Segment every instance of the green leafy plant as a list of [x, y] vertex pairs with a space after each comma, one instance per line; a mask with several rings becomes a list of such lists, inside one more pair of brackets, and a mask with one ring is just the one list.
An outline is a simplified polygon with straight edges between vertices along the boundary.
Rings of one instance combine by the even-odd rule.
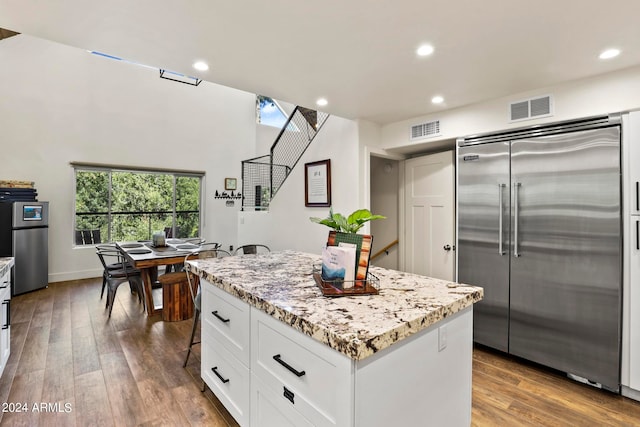
[[353, 212], [347, 217], [339, 213], [334, 213], [331, 207], [327, 218], [310, 217], [310, 221], [327, 226], [339, 232], [352, 233], [357, 233], [358, 230], [363, 227], [366, 222], [378, 219], [385, 219], [385, 216], [372, 214], [368, 209], [360, 209]]

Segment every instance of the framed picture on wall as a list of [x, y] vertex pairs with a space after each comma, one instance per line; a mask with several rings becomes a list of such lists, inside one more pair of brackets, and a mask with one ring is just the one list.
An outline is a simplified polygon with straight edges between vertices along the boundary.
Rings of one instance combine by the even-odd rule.
[[237, 182], [236, 178], [225, 178], [225, 190], [236, 190], [237, 188]]
[[331, 206], [331, 178], [330, 159], [320, 161], [307, 163], [305, 165], [305, 206], [310, 207], [327, 207]]

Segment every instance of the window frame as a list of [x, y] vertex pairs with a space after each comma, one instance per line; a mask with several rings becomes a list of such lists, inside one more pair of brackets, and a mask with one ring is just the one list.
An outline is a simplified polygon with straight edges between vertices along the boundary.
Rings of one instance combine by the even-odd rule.
[[108, 234], [103, 240], [101, 244], [112, 243], [112, 228], [113, 224], [112, 205], [113, 200], [112, 175], [115, 172], [146, 174], [171, 175], [172, 184], [172, 193], [173, 195], [171, 205], [172, 227], [172, 231], [175, 231], [177, 226], [177, 182], [179, 177], [196, 178], [200, 181], [198, 188], [199, 192], [198, 227], [198, 236], [193, 237], [201, 237], [205, 211], [204, 195], [205, 191], [205, 179], [206, 175], [205, 171], [184, 170], [130, 166], [91, 163], [71, 162], [73, 173], [73, 203], [72, 210], [73, 214], [72, 235], [72, 241], [73, 247], [92, 247], [96, 244], [76, 244], [75, 234], [77, 227], [77, 219], [78, 215], [76, 210], [77, 184], [77, 176], [78, 172], [95, 172], [108, 174], [108, 180], [107, 184], [108, 190], [107, 224]]

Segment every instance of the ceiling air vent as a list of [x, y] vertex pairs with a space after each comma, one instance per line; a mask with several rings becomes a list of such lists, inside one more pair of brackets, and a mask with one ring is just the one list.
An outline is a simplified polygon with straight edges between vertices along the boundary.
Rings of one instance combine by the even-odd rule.
[[551, 96], [543, 96], [510, 103], [509, 106], [510, 122], [519, 121], [551, 116], [553, 113], [552, 109], [553, 105], [552, 98]]
[[414, 140], [436, 136], [440, 134], [440, 124], [439, 120], [435, 120], [437, 121], [428, 122], [411, 126], [410, 140]]

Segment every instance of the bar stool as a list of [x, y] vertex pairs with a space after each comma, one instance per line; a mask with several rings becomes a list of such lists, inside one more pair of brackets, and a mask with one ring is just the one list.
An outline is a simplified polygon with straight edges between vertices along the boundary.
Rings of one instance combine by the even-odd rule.
[[[201, 307], [201, 299], [202, 299], [200, 282], [199, 277], [193, 275], [187, 272], [187, 279], [189, 282], [189, 288], [195, 310], [194, 320], [193, 324], [187, 354], [183, 366], [186, 367], [193, 345], [200, 344], [200, 341], [194, 341], [197, 325], [200, 317]], [[210, 249], [201, 251], [196, 254], [191, 254], [185, 258], [185, 263], [188, 259], [197, 257], [197, 258], [202, 259], [215, 257], [216, 258], [231, 256], [229, 252], [219, 249]]]

